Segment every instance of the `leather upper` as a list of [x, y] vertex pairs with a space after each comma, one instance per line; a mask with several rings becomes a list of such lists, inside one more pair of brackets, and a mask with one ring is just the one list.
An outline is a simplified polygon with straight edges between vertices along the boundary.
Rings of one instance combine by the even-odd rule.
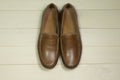
[[44, 67], [51, 68], [52, 68], [56, 65], [58, 58], [59, 41], [58, 32], [58, 14], [56, 6], [54, 4], [50, 4], [46, 9], [43, 16], [41, 28], [40, 35], [38, 43], [38, 49], [40, 57], [41, 63], [42, 63]]
[[[63, 7], [62, 11], [62, 15], [60, 16], [62, 19], [60, 25], [61, 23], [61, 29], [59, 29], [58, 20], [58, 11], [55, 5], [53, 4], [49, 4], [51, 5], [48, 5], [43, 14], [43, 16], [41, 28], [40, 34], [38, 42], [38, 50], [41, 62], [42, 63], [44, 67], [49, 68], [53, 68], [57, 63], [59, 55], [59, 43], [60, 41], [60, 46], [62, 59], [65, 66], [69, 68], [75, 68], [79, 63], [81, 57], [82, 47], [82, 43], [81, 39], [78, 25], [77, 16], [76, 12], [74, 8], [71, 4], [67, 4]], [[59, 32], [60, 30], [60, 34]]]
[[63, 9], [61, 17], [62, 17], [61, 33], [61, 38], [60, 36], [61, 44], [62, 58], [64, 63], [66, 67], [71, 68], [75, 68], [79, 63], [81, 55], [82, 47], [81, 40], [80, 36], [79, 29], [77, 21], [77, 17], [76, 19], [77, 16], [75, 10], [72, 5], [68, 4], [66, 4]]

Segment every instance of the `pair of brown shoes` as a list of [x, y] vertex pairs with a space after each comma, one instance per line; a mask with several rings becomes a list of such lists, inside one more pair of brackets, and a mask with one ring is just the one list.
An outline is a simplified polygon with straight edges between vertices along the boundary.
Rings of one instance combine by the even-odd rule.
[[53, 4], [48, 5], [44, 12], [42, 22], [40, 34], [38, 42], [38, 50], [41, 62], [42, 63], [44, 67], [49, 68], [53, 68], [56, 64], [58, 60], [59, 55], [61, 52], [62, 59], [65, 66], [69, 68], [75, 68], [79, 63], [81, 55], [82, 47], [80, 35], [79, 30], [77, 18], [76, 12], [74, 8], [71, 4], [67, 3], [63, 8], [61, 12], [61, 15], [58, 11], [57, 7]]

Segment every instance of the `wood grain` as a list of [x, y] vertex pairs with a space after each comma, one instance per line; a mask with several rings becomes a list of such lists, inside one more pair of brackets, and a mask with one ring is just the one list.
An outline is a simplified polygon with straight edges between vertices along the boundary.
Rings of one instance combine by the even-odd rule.
[[50, 70], [47, 70], [43, 68], [38, 65], [9, 65], [5, 66], [7, 65], [0, 66], [0, 73], [1, 77], [0, 78], [3, 80], [25, 80], [23, 79], [32, 80], [38, 80], [42, 79], [46, 80], [50, 79], [51, 80], [60, 80], [60, 79], [64, 80], [68, 79], [71, 80], [75, 79], [76, 80], [82, 79], [83, 80], [91, 80], [89, 79], [96, 80], [119, 80], [120, 78], [119, 73], [120, 75], [120, 65], [118, 64], [98, 64], [96, 65], [81, 65], [77, 68], [73, 70], [70, 70], [63, 67], [59, 65], [57, 65], [54, 69]]
[[[11, 65], [15, 64], [13, 65], [24, 65], [22, 64], [29, 65], [35, 65], [40, 64], [39, 56], [38, 54], [37, 47], [32, 46], [28, 46], [26, 47], [0, 47], [0, 65], [7, 65], [7, 64]], [[119, 64], [120, 62], [120, 47], [83, 47], [82, 56], [80, 64], [109, 64], [107, 63], [112, 64], [114, 63]], [[59, 65], [63, 63], [62, 62], [60, 58], [58, 62]]]
[[[0, 80], [54, 80], [68, 80], [66, 79], [73, 80], [120, 80], [120, 75], [119, 77], [120, 71], [120, 24], [120, 0], [0, 0]], [[83, 49], [81, 61], [78, 67], [72, 70], [66, 69], [63, 65], [61, 58], [58, 61], [58, 63], [54, 69], [50, 70], [45, 69], [40, 63], [40, 62], [37, 50], [37, 45], [38, 37], [40, 29], [42, 13], [46, 6], [50, 3], [55, 3], [60, 11], [64, 4], [68, 3], [68, 2], [73, 4], [77, 10], [81, 35], [83, 45]]]
[[5, 0], [1, 0], [0, 3], [0, 10], [43, 10], [46, 6], [47, 5], [51, 3], [55, 3], [59, 8], [63, 7], [64, 4], [68, 3], [68, 2], [73, 4], [77, 9], [120, 9], [120, 4], [119, 6], [120, 1], [118, 0], [113, 0], [115, 1], [111, 0], [74, 0], [76, 1], [70, 0], [63, 0], [65, 1], [61, 0], [33, 0], [35, 1], [31, 0], [27, 1], [29, 0], [8, 0], [10, 1]]
[[[119, 35], [120, 33], [120, 29], [80, 29], [81, 33], [81, 35], [83, 46], [120, 46], [120, 39]], [[39, 32], [41, 30], [37, 29], [1, 29], [0, 32], [0, 46], [36, 46], [37, 44]]]
[[[81, 29], [116, 29], [120, 28], [120, 10], [77, 10], [78, 15], [78, 19], [79, 25]], [[1, 24], [0, 28], [3, 29], [36, 29], [40, 28], [41, 23], [42, 11], [0, 11], [0, 26]]]

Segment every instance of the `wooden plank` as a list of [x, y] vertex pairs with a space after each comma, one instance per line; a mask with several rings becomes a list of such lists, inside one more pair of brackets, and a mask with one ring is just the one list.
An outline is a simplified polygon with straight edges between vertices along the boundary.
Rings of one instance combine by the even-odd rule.
[[118, 39], [120, 39], [119, 35], [120, 33], [120, 29], [84, 29], [82, 30], [81, 28], [81, 34], [82, 38], [83, 46], [85, 45], [92, 46], [119, 46], [120, 44], [120, 40]]
[[[79, 21], [78, 19], [78, 21], [81, 29], [89, 29], [87, 28], [91, 29], [95, 28], [96, 29], [107, 29], [105, 28], [111, 29], [116, 28], [120, 28], [120, 10], [77, 10], [78, 16]], [[6, 28], [9, 29], [7, 28], [11, 29], [15, 28], [20, 29], [36, 29], [40, 28], [41, 23], [42, 11], [0, 11], [0, 28], [3, 29], [3, 28], [6, 29]]]
[[86, 10], [80, 11], [80, 10], [76, 12], [78, 12], [78, 16], [80, 28], [87, 28], [92, 29], [90, 28], [97, 29], [104, 29], [108, 28], [109, 29], [120, 28], [120, 21], [119, 23], [120, 15], [120, 10]]
[[102, 64], [98, 64], [96, 65], [81, 65], [75, 69], [71, 70], [69, 70], [61, 66], [60, 65], [55, 67], [55, 68], [51, 70], [47, 70], [37, 65], [6, 65], [0, 66], [0, 75], [1, 75], [0, 79], [5, 80], [26, 80], [24, 79], [29, 80], [39, 80], [41, 79], [46, 80], [50, 79], [51, 80], [62, 80], [60, 79], [64, 80], [68, 79], [71, 80], [75, 79], [76, 80], [82, 79], [83, 80], [119, 80], [120, 78], [119, 73], [120, 75], [120, 64], [108, 64], [100, 65]]
[[30, 28], [39, 28], [41, 21], [42, 14], [41, 13], [43, 12], [39, 11], [41, 12], [37, 11], [38, 12], [34, 11], [36, 12], [32, 11], [0, 11], [0, 28], [8, 28], [6, 29], [11, 28], [9, 29], [14, 28], [19, 28], [17, 29], [25, 28], [23, 29]]
[[118, 0], [90, 0], [92, 1], [88, 0], [75, 0], [77, 1], [69, 0], [70, 1], [66, 0], [62, 1], [63, 0], [50, 0], [52, 1], [48, 0], [28, 0], [30, 1], [26, 0], [8, 0], [10, 1], [5, 0], [1, 0], [0, 3], [0, 10], [41, 10], [45, 8], [49, 3], [54, 3], [60, 8], [65, 4], [69, 2], [70, 3], [71, 3], [78, 9], [120, 9], [120, 4], [119, 6], [120, 1]]
[[[31, 46], [27, 46], [29, 47], [0, 47], [0, 65], [5, 64], [5, 65], [10, 64], [25, 64], [29, 65], [40, 64], [39, 56], [37, 51], [37, 47]], [[119, 58], [120, 54], [119, 55], [120, 51], [120, 47], [83, 47], [83, 50], [81, 59], [80, 64], [100, 64], [111, 63], [109, 64], [116, 63], [120, 63], [120, 56]], [[61, 58], [60, 60], [59, 58], [58, 64], [62, 64]]]
[[38, 64], [39, 60], [37, 59], [39, 58], [37, 52], [36, 47], [32, 46], [34, 47], [29, 46], [31, 47], [27, 46], [29, 47], [0, 47], [0, 64]]
[[[81, 30], [81, 34], [83, 46], [120, 46], [120, 39], [119, 35], [120, 33], [120, 29], [81, 29], [80, 32]], [[38, 29], [25, 29], [27, 30], [23, 29], [25, 30], [21, 29], [1, 29], [0, 32], [0, 46], [36, 46], [38, 39], [38, 35], [40, 30]]]

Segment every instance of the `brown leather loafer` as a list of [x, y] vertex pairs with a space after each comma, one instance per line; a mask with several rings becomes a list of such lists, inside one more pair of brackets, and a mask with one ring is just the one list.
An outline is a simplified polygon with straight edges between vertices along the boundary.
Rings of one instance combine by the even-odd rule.
[[79, 63], [81, 55], [82, 47], [80, 35], [79, 30], [77, 18], [76, 12], [74, 8], [71, 4], [67, 4], [63, 7], [61, 15], [62, 19], [61, 24], [61, 35], [60, 39], [61, 45], [62, 59], [65, 66], [69, 68], [75, 68]]
[[49, 4], [51, 5], [48, 5], [43, 14], [41, 29], [39, 38], [38, 43], [38, 50], [41, 62], [42, 63], [44, 67], [49, 68], [53, 68], [56, 64], [58, 60], [59, 52], [58, 54], [59, 44], [59, 37], [58, 32], [59, 34], [58, 25], [58, 12], [57, 7], [53, 4]]

